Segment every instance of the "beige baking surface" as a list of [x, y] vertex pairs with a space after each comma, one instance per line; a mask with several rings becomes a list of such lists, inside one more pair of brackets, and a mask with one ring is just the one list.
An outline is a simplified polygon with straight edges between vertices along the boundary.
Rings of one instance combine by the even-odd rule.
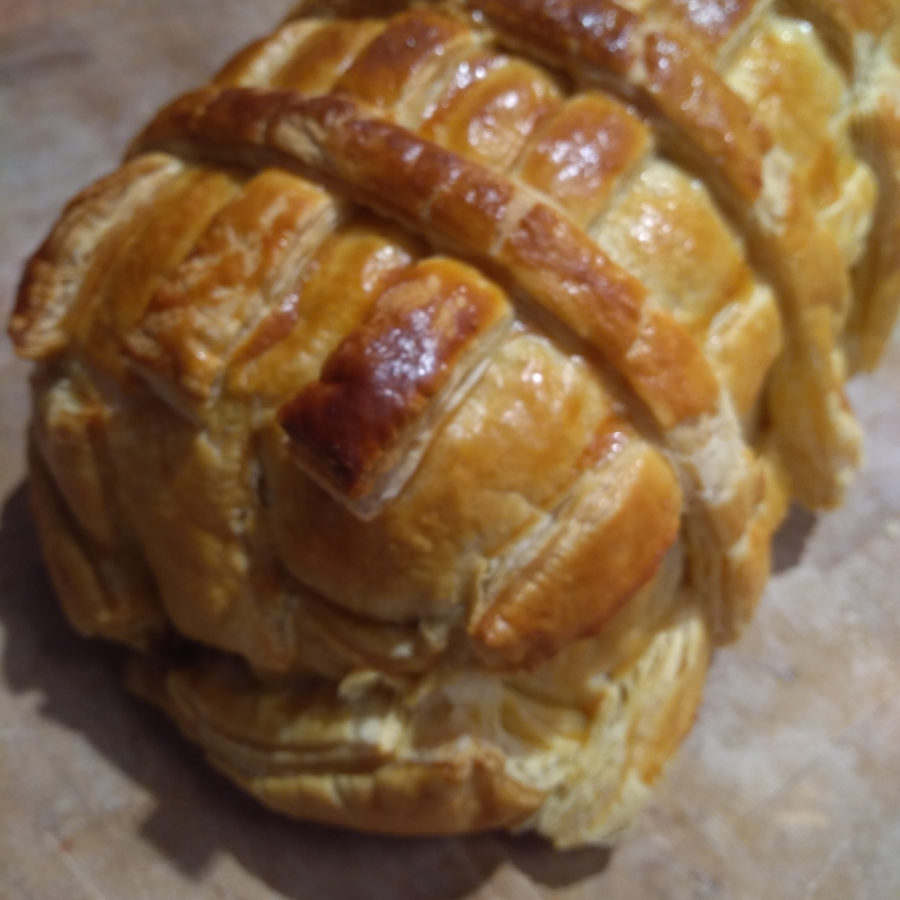
[[[900, 340], [895, 339], [884, 368], [853, 385], [852, 397], [868, 431], [868, 460], [842, 511], [817, 520], [796, 514], [777, 545], [779, 569], [753, 627], [738, 645], [719, 653], [698, 722], [653, 805], [631, 837], [611, 854], [601, 850], [558, 854], [536, 839], [481, 836], [465, 839], [399, 841], [359, 836], [282, 820], [259, 809], [210, 771], [157, 714], [119, 690], [116, 652], [73, 637], [59, 616], [41, 569], [22, 489], [26, 367], [15, 361], [4, 338], [0, 356], [0, 897], [37, 900], [139, 900], [143, 898], [320, 898], [425, 900], [569, 898], [900, 898]], [[0, 311], [5, 319], [21, 260], [40, 238], [61, 204], [76, 188], [112, 167], [131, 132], [167, 97], [202, 80], [230, 51], [277, 21], [289, 0], [119, 0], [46, 0], [32, 4], [0, 0]]]

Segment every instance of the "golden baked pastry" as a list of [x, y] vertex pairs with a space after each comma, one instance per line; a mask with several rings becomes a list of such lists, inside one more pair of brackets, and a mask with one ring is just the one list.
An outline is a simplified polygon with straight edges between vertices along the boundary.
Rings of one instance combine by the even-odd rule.
[[20, 353], [36, 361], [29, 459], [34, 512], [52, 578], [74, 627], [134, 647], [130, 685], [162, 706], [227, 776], [275, 809], [313, 819], [393, 833], [448, 833], [495, 827], [535, 828], [561, 846], [608, 840], [625, 827], [693, 720], [712, 647], [739, 634], [767, 581], [770, 538], [791, 500], [818, 509], [836, 504], [858, 461], [859, 432], [842, 390], [848, 372], [876, 362], [900, 298], [900, 9], [895, 0], [766, 2], [746, 0], [449, 0], [445, 2], [304, 2], [280, 29], [235, 57], [210, 84], [165, 108], [135, 141], [122, 168], [75, 197], [27, 267], [9, 329]]

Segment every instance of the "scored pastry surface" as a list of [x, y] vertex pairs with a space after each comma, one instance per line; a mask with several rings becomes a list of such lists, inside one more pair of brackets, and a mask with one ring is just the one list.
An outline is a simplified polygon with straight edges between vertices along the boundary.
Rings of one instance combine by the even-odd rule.
[[818, 509], [836, 504], [858, 461], [859, 432], [842, 390], [848, 372], [876, 363], [900, 299], [900, 9], [885, 2], [610, 2], [606, 0], [448, 0], [444, 2], [303, 2], [281, 28], [242, 51], [206, 86], [171, 103], [136, 138], [120, 170], [76, 196], [27, 267], [9, 329], [20, 353], [37, 361], [30, 458], [36, 519], [56, 588], [76, 628], [134, 646], [131, 685], [163, 706], [222, 770], [269, 805], [293, 814], [387, 832], [452, 832], [500, 826], [537, 828], [562, 846], [607, 839], [624, 828], [693, 719], [712, 647], [739, 634], [766, 583], [770, 537], [793, 499]]

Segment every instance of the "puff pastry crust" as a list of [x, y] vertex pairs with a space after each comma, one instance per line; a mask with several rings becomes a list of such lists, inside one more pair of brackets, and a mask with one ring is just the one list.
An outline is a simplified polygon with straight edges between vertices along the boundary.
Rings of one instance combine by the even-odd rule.
[[21, 354], [36, 361], [30, 459], [33, 506], [51, 576], [74, 627], [133, 647], [129, 684], [165, 709], [226, 775], [278, 811], [344, 825], [393, 833], [450, 833], [497, 827], [538, 829], [561, 847], [612, 839], [626, 827], [693, 720], [713, 646], [738, 636], [767, 581], [770, 538], [792, 500], [816, 509], [836, 505], [858, 462], [859, 431], [842, 389], [848, 373], [876, 363], [900, 296], [900, 11], [895, 1], [634, 0], [303, 2], [279, 29], [240, 52], [208, 85], [171, 103], [137, 137], [120, 169], [75, 197], [27, 266], [8, 330]]

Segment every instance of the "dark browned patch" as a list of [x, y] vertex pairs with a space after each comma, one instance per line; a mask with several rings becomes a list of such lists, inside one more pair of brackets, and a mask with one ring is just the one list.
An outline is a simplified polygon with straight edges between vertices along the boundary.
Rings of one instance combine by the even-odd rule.
[[478, 335], [492, 328], [508, 310], [500, 290], [474, 275], [472, 269], [447, 260], [431, 258], [411, 268], [409, 276], [391, 286], [379, 297], [367, 321], [344, 339], [327, 360], [319, 379], [306, 387], [279, 411], [279, 421], [290, 436], [351, 497], [364, 496], [390, 448], [449, 380], [454, 366]]

